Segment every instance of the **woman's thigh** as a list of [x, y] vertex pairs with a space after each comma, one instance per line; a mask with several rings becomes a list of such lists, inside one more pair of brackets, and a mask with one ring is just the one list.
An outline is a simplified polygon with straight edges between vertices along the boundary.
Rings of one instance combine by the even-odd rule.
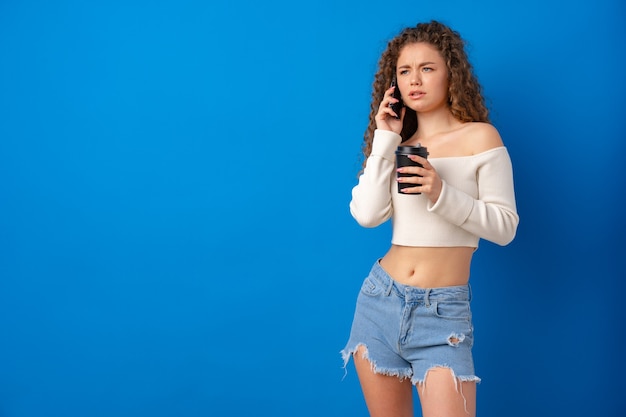
[[353, 356], [355, 365], [370, 417], [413, 417], [413, 386], [409, 378], [400, 378], [396, 376], [386, 375], [374, 372], [371, 362], [366, 357], [365, 346], [360, 346]]
[[475, 417], [476, 413], [476, 381], [461, 381], [450, 369], [443, 367], [436, 367], [429, 370], [424, 381], [417, 384], [417, 388], [424, 417]]

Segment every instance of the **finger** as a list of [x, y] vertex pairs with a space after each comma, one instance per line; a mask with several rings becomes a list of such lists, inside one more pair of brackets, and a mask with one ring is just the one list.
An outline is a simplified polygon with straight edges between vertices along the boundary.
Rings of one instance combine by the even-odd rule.
[[434, 169], [434, 168], [428, 159], [422, 157], [422, 161], [421, 164], [423, 168], [429, 171], [433, 171]]
[[399, 100], [395, 98], [391, 97], [386, 97], [381, 101], [380, 106], [381, 108], [390, 107], [391, 105], [399, 102]]
[[428, 166], [429, 168], [432, 167], [426, 158], [423, 157], [418, 155], [414, 155], [410, 154], [411, 155], [406, 155], [413, 161], [419, 163], [425, 167]]
[[378, 117], [382, 120], [385, 120], [387, 116], [395, 117], [395, 114], [392, 109], [388, 106], [382, 106], [381, 104], [381, 108], [379, 110], [377, 117]]
[[424, 177], [416, 175], [413, 175], [409, 176], [398, 176], [397, 179], [398, 182], [401, 183], [411, 184], [422, 185], [424, 184]]
[[393, 93], [392, 89], [388, 89], [390, 90], [385, 91], [381, 100], [381, 106], [384, 105], [389, 102], [389, 100], [393, 98], [392, 95]]
[[407, 187], [402, 189], [401, 192], [403, 193], [412, 194], [419, 193], [423, 193], [423, 190], [421, 186], [417, 186], [413, 187]]
[[413, 175], [424, 176], [429, 175], [427, 174], [431, 173], [424, 168], [417, 166], [403, 166], [405, 167], [397, 168], [397, 172], [405, 174], [409, 174]]

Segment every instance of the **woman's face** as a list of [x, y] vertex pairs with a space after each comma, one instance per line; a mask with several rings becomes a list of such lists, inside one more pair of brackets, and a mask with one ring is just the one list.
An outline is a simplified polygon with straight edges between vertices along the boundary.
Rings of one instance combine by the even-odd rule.
[[401, 50], [398, 58], [396, 75], [398, 88], [399, 88], [405, 105], [419, 113], [424, 113], [440, 109], [447, 106], [448, 98], [448, 71], [444, 59], [435, 47], [428, 43], [420, 42], [405, 45]]

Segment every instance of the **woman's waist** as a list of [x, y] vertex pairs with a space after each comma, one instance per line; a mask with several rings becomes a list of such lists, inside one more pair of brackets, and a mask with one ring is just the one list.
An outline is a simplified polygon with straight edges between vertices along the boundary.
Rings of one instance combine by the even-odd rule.
[[475, 248], [471, 247], [414, 247], [393, 245], [380, 261], [381, 266], [393, 279], [401, 284], [424, 288], [431, 288], [464, 285], [469, 282], [471, 260]]

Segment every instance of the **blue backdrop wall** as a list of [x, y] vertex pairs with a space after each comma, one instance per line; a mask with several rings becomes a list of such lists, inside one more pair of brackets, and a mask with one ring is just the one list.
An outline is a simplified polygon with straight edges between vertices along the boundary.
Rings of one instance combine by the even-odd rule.
[[386, 250], [390, 236], [388, 225], [369, 230], [361, 228], [349, 216], [348, 203], [360, 162], [359, 152], [369, 110], [370, 88], [379, 54], [400, 28], [434, 18], [449, 24], [467, 38], [471, 58], [492, 109], [492, 117], [513, 157], [520, 222], [517, 239], [506, 248], [483, 242], [475, 257], [473, 273], [476, 367], [483, 380], [478, 391], [480, 416], [617, 416], [626, 406], [622, 386], [625, 306], [619, 294], [624, 288], [624, 220], [621, 194], [624, 181], [626, 86], [624, 81], [626, 9], [623, 1], [465, 1], [384, 3], [369, 1], [266, 2], [138, 1], [3, 1], [0, 9], [0, 417], [199, 416], [365, 416], [366, 411], [352, 365], [345, 376], [339, 352], [347, 338], [357, 291], [372, 262]]

